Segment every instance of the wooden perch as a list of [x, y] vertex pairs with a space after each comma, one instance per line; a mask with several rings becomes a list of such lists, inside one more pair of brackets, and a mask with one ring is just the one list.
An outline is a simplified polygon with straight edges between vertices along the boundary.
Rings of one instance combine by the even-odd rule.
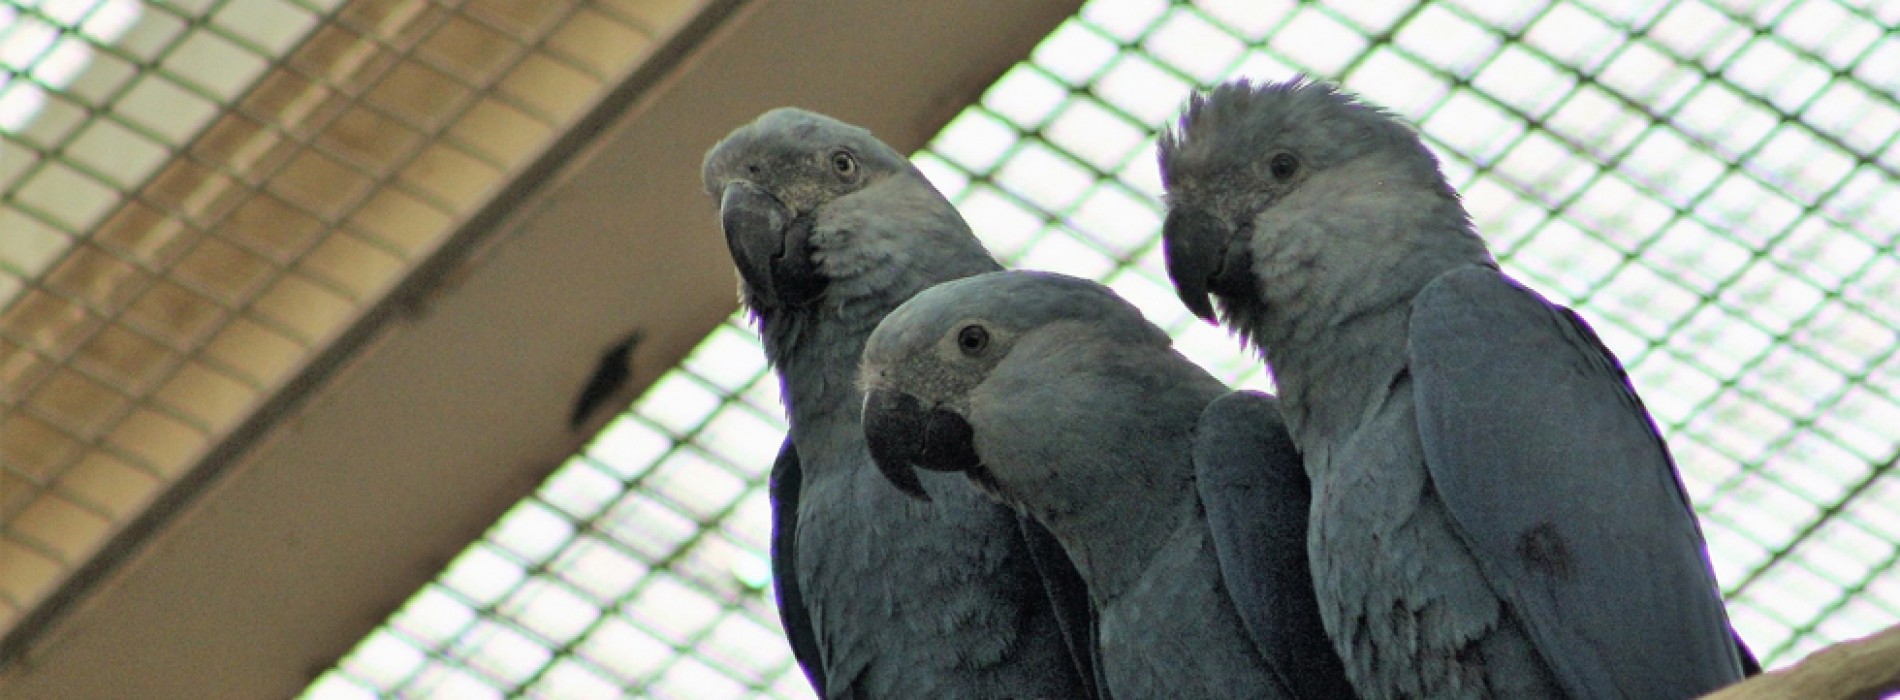
[[1873, 700], [1900, 695], [1900, 624], [1870, 636], [1838, 644], [1819, 650], [1791, 667], [1752, 678], [1706, 696], [1702, 700], [1761, 700], [1791, 698], [1823, 700]]

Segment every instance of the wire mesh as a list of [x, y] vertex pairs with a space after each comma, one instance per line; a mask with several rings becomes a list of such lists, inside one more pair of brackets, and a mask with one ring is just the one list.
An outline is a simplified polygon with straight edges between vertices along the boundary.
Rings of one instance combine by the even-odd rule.
[[683, 17], [683, 0], [409, 2], [405, 0], [33, 0], [0, 4], [0, 417], [0, 635], [59, 585], [307, 361], [437, 246], [510, 174], [539, 153]]
[[[1238, 75], [1281, 80], [1298, 72], [1338, 81], [1418, 125], [1508, 271], [1585, 314], [1624, 361], [1671, 444], [1696, 504], [1737, 626], [1770, 666], [1784, 665], [1825, 644], [1861, 635], [1899, 619], [1900, 481], [1892, 469], [1900, 437], [1900, 253], [1900, 103], [1900, 3], [1739, 2], [1349, 3], [1339, 7], [1240, 0], [1191, 3], [1095, 0], [959, 115], [915, 160], [1006, 263], [1103, 279], [1170, 331], [1183, 352], [1234, 384], [1267, 388], [1271, 380], [1221, 331], [1191, 320], [1168, 288], [1156, 239], [1161, 217], [1153, 135], [1194, 88]], [[309, 690], [306, 697], [810, 697], [775, 626], [764, 556], [769, 516], [762, 481], [784, 428], [775, 386], [745, 319], [733, 318]]]

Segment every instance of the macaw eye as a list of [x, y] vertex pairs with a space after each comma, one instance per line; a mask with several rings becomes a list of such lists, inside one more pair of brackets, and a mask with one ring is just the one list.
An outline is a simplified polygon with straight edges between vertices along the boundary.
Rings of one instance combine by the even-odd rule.
[[1298, 169], [1298, 160], [1289, 153], [1281, 153], [1273, 156], [1269, 164], [1271, 173], [1276, 179], [1284, 181], [1292, 177]]
[[985, 329], [977, 325], [968, 325], [959, 330], [957, 336], [957, 344], [960, 351], [967, 355], [974, 356], [986, 349], [990, 339], [989, 335]]
[[830, 163], [835, 173], [842, 177], [848, 178], [853, 176], [857, 173], [858, 165], [854, 156], [847, 151], [841, 150], [833, 153], [830, 157]]

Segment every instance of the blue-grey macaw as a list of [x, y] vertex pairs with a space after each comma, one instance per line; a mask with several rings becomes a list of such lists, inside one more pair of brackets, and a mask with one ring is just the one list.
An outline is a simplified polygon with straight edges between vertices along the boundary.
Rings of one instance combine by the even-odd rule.
[[965, 473], [977, 489], [1034, 517], [1051, 531], [1084, 578], [1093, 608], [1100, 665], [1105, 693], [1114, 698], [1343, 698], [1352, 693], [1321, 626], [1303, 545], [1310, 488], [1270, 396], [1234, 391], [1173, 350], [1169, 337], [1116, 294], [1096, 283], [1053, 273], [1013, 270], [944, 283], [918, 295], [887, 317], [866, 345], [860, 384], [866, 389], [864, 429], [873, 457], [895, 483], [917, 484], [917, 469]]
[[1170, 210], [1163, 231], [1170, 277], [1190, 311], [1214, 321], [1214, 297], [1227, 324], [1264, 356], [1281, 391], [1281, 408], [1315, 490], [1307, 545], [1323, 619], [1353, 683], [1368, 699], [1425, 696], [1685, 698], [1738, 681], [1752, 660], [1729, 625], [1701, 532], [1667, 448], [1620, 365], [1580, 317], [1504, 275], [1418, 134], [1385, 112], [1318, 82], [1249, 85], [1244, 79], [1196, 96], [1158, 148]]
[[1314, 487], [1308, 550], [1324, 624], [1355, 686], [1365, 697], [1678, 698], [1700, 695], [1740, 679], [1751, 660], [1730, 627], [1697, 521], [1663, 440], [1615, 357], [1580, 317], [1502, 274], [1433, 156], [1410, 127], [1327, 84], [1297, 80], [1284, 83], [1229, 82], [1193, 99], [1158, 149], [1169, 210], [1163, 229], [1168, 270], [1186, 306], [1211, 322], [1217, 315], [1263, 355], [1279, 387], [1282, 411]]
[[1046, 531], [977, 494], [947, 488], [931, 503], [905, 496], [878, 474], [864, 445], [855, 375], [864, 341], [884, 315], [917, 292], [939, 282], [1000, 269], [947, 200], [906, 159], [863, 129], [806, 110], [771, 110], [728, 136], [707, 153], [702, 169], [706, 190], [718, 205], [725, 236], [741, 278], [741, 298], [759, 328], [766, 357], [780, 379], [791, 427], [770, 475], [773, 510], [772, 565], [781, 619], [797, 660], [822, 698], [907, 698], [1090, 697], [1094, 675], [1086, 649], [1087, 605], [1081, 582]]

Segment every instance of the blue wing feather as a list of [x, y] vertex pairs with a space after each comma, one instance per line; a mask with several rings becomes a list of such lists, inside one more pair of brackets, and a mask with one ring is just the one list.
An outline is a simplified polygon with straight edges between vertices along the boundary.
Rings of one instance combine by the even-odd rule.
[[780, 620], [794, 655], [819, 697], [826, 697], [824, 671], [814, 627], [800, 592], [796, 571], [796, 531], [799, 493], [802, 477], [800, 461], [793, 440], [787, 436], [775, 461], [769, 479], [769, 495], [772, 505], [771, 566]]
[[1250, 637], [1294, 698], [1354, 698], [1342, 664], [1323, 628], [1307, 557], [1307, 534], [1312, 492], [1302, 461], [1282, 420], [1276, 399], [1258, 392], [1236, 391], [1215, 400], [1204, 410], [1195, 429], [1196, 484], [1206, 515], [1225, 587]]
[[1025, 548], [1042, 583], [1087, 698], [1104, 698], [1105, 681], [1099, 662], [1099, 649], [1096, 644], [1095, 622], [1086, 584], [1052, 533], [1031, 517], [1018, 515], [1018, 523]]
[[1705, 693], [1742, 678], [1741, 659], [1710, 567], [1702, 535], [1668, 450], [1616, 359], [1581, 318], [1490, 268], [1473, 266], [1446, 273], [1427, 286], [1413, 302], [1408, 346], [1419, 432], [1432, 483], [1492, 586], [1528, 628], [1532, 639], [1568, 693], [1576, 697], [1683, 697]]

